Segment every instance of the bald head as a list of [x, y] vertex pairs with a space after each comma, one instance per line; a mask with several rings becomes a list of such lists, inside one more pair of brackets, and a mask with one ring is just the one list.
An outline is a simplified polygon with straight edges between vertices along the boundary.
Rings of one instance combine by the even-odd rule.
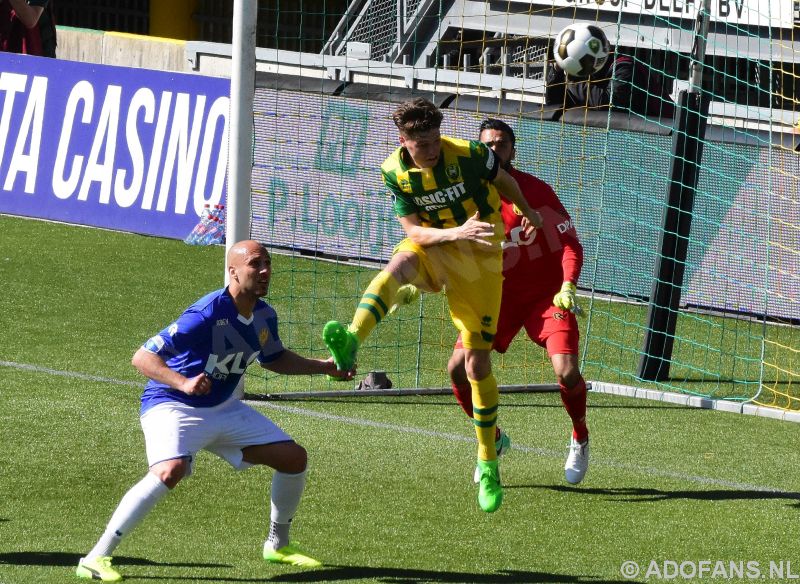
[[266, 295], [271, 277], [271, 260], [270, 255], [265, 246], [255, 240], [245, 240], [233, 244], [229, 249], [227, 255], [227, 269], [229, 277], [228, 290], [234, 298], [243, 314], [248, 312], [247, 307], [254, 304], [257, 299]]
[[257, 241], [253, 240], [243, 240], [232, 245], [228, 250], [226, 259], [229, 267], [240, 266], [252, 255], [259, 255], [262, 253], [269, 255], [265, 247]]

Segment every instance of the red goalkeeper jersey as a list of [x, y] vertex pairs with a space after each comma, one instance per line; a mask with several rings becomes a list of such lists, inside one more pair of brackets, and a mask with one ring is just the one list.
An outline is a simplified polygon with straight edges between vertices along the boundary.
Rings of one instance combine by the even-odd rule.
[[574, 223], [554, 191], [547, 183], [532, 175], [512, 168], [509, 172], [519, 185], [530, 206], [541, 214], [543, 221], [543, 228], [537, 230], [534, 237], [525, 236], [521, 226], [522, 216], [505, 197], [501, 197], [501, 212], [505, 226], [504, 267], [503, 302], [513, 299], [518, 301], [537, 298], [554, 297], [565, 280], [577, 283], [583, 263], [583, 248], [579, 241]]

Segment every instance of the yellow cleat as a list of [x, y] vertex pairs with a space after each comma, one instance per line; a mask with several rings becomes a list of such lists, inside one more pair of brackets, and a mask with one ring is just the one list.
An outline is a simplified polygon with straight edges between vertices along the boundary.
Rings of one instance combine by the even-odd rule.
[[123, 580], [123, 576], [112, 567], [112, 558], [109, 556], [100, 556], [92, 558], [80, 558], [78, 566], [76, 570], [76, 575], [81, 578], [99, 580], [107, 582], [115, 582]]
[[298, 547], [296, 543], [290, 542], [289, 544], [276, 550], [269, 547], [269, 544], [265, 544], [263, 554], [264, 560], [274, 563], [280, 563], [309, 568], [319, 567], [323, 564], [315, 559], [309, 556]]

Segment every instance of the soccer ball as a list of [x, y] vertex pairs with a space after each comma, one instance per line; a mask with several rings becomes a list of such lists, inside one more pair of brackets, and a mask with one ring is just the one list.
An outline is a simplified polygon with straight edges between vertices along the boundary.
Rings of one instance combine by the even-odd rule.
[[610, 52], [610, 47], [607, 37], [598, 26], [582, 23], [575, 23], [567, 26], [556, 35], [553, 53], [556, 62], [568, 75], [576, 77], [586, 77], [602, 68], [605, 64]]

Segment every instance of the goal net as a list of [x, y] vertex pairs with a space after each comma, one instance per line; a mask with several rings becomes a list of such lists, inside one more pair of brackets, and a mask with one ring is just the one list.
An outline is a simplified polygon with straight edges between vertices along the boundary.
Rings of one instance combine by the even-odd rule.
[[[403, 235], [380, 177], [379, 165], [398, 144], [390, 114], [399, 102], [418, 95], [431, 99], [444, 111], [443, 134], [476, 140], [480, 122], [490, 116], [509, 123], [517, 134], [516, 166], [549, 182], [574, 218], [586, 255], [578, 287], [587, 317], [580, 320], [583, 375], [597, 387], [636, 387], [800, 410], [800, 194], [798, 79], [795, 64], [800, 58], [798, 3], [778, 0], [693, 2], [525, 0], [507, 2], [407, 0], [316, 1], [266, 4], [258, 14], [252, 182], [252, 235], [275, 251], [275, 274], [269, 299], [278, 309], [284, 343], [302, 353], [325, 356], [320, 330], [330, 318], [348, 323], [363, 290]], [[385, 319], [359, 350], [359, 377], [373, 370], [386, 371], [396, 388], [448, 387], [446, 364], [456, 336], [442, 295], [423, 295], [422, 300]], [[591, 24], [602, 30], [612, 47], [610, 62], [621, 59], [634, 73], [628, 98], [616, 99], [614, 69], [591, 76], [595, 86], [608, 86], [611, 102], [569, 102], [569, 80], [552, 75], [554, 39], [565, 26]], [[496, 378], [503, 385], [553, 384], [554, 376], [545, 352], [521, 334], [507, 354], [493, 356]], [[263, 386], [251, 378], [248, 389], [268, 393], [345, 389], [339, 382], [267, 376]]]

